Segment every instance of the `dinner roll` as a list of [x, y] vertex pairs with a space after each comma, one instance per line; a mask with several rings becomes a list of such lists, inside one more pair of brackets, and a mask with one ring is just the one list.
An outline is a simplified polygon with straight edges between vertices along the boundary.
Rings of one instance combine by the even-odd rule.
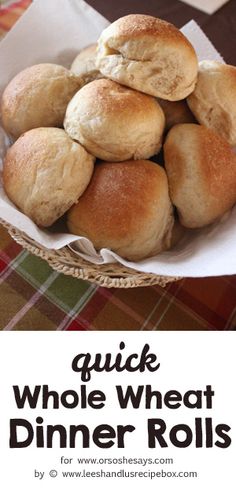
[[202, 124], [216, 131], [228, 141], [232, 145], [236, 145], [236, 67], [224, 64], [214, 61], [203, 61], [199, 63], [198, 80], [194, 91], [187, 99], [189, 107], [194, 114], [197, 120]]
[[213, 222], [231, 208], [236, 202], [236, 157], [227, 141], [210, 129], [196, 124], [181, 124], [173, 127], [168, 134], [167, 138], [164, 145], [164, 153], [165, 165], [169, 182], [171, 199], [178, 211], [181, 223], [185, 226], [191, 228], [195, 228], [204, 226]]
[[161, 99], [157, 99], [164, 113], [165, 117], [165, 130], [167, 131], [173, 126], [182, 123], [196, 123], [196, 119], [194, 117], [187, 104], [186, 100], [172, 102]]
[[80, 77], [81, 82], [81, 86], [90, 82], [96, 79], [100, 79], [104, 77], [98, 69], [95, 62], [96, 58], [96, 50], [97, 44], [95, 43], [81, 50], [74, 60], [70, 68], [73, 73]]
[[168, 185], [165, 170], [154, 162], [142, 160], [138, 161], [132, 160], [118, 163], [108, 162], [103, 162], [96, 165], [92, 179], [87, 189], [77, 203], [68, 212], [68, 227], [71, 233], [89, 238], [98, 250], [105, 247], [113, 250], [123, 257], [132, 260], [137, 260], [154, 255], [170, 247], [172, 229], [174, 221], [172, 207], [168, 192]]
[[70, 102], [67, 108], [64, 124], [65, 129], [72, 138], [79, 141], [90, 153], [99, 158], [110, 161], [122, 161], [130, 159], [138, 159], [149, 158], [158, 152], [161, 146], [165, 120], [162, 109], [154, 98], [122, 86], [110, 80], [103, 79], [91, 82], [79, 90]]
[[62, 127], [66, 108], [71, 98], [80, 87], [81, 83], [77, 77], [64, 67], [53, 64], [39, 64], [27, 68], [14, 77], [6, 87], [2, 97], [1, 108], [2, 122], [6, 132], [14, 138], [18, 137], [23, 133], [31, 129], [39, 127], [49, 127], [51, 126]]
[[94, 158], [79, 144], [71, 140], [64, 130], [56, 128], [37, 128], [27, 132], [16, 141], [7, 152], [3, 169], [3, 182], [5, 191], [12, 202], [38, 225], [44, 227], [50, 226], [76, 202], [87, 186], [92, 175], [94, 164]]
[[94, 44], [91, 44], [79, 51], [79, 52], [72, 63], [71, 68], [72, 70], [73, 66], [75, 69], [77, 65], [78, 64], [78, 68], [80, 68], [80, 64], [82, 61], [86, 61], [90, 59], [94, 59], [96, 56], [97, 43], [92, 43]]
[[193, 90], [196, 82], [198, 66], [196, 53], [188, 40], [175, 26], [163, 20], [147, 15], [132, 14], [118, 19], [103, 31], [98, 41], [97, 58], [97, 66], [103, 75], [120, 83], [156, 97], [174, 101], [186, 98]]

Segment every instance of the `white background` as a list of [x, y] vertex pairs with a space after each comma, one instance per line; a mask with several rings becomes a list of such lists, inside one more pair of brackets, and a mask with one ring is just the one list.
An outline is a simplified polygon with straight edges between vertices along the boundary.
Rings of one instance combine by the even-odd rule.
[[[224, 485], [228, 488], [235, 488], [236, 475], [235, 466], [235, 417], [236, 395], [235, 385], [236, 357], [235, 353], [236, 337], [235, 333], [211, 332], [151, 332], [103, 332], [70, 333], [52, 332], [2, 332], [0, 340], [1, 390], [0, 417], [0, 446], [1, 452], [0, 483], [5, 488], [20, 486], [30, 488], [40, 484], [46, 487], [80, 486], [85, 487], [121, 486], [194, 487], [220, 486]], [[129, 354], [141, 351], [145, 343], [150, 343], [151, 351], [156, 354], [161, 365], [156, 373], [92, 373], [92, 380], [86, 384], [88, 391], [95, 389], [103, 390], [107, 398], [105, 407], [99, 411], [91, 408], [82, 411], [79, 405], [75, 410], [65, 408], [42, 410], [40, 404], [34, 411], [27, 407], [22, 410], [17, 409], [13, 392], [12, 385], [18, 385], [22, 388], [27, 383], [33, 390], [35, 385], [48, 384], [50, 388], [61, 393], [65, 390], [72, 389], [78, 391], [81, 383], [80, 374], [72, 371], [71, 364], [73, 359], [78, 353], [103, 354], [110, 352], [115, 356], [119, 351], [120, 340], [126, 342], [123, 358]], [[66, 426], [73, 424], [86, 424], [92, 431], [98, 424], [107, 423], [115, 428], [117, 424], [133, 424], [136, 428], [135, 432], [127, 434], [125, 449], [100, 449], [91, 442], [91, 449], [82, 449], [78, 435], [78, 443], [75, 449], [46, 448], [42, 449], [36, 448], [34, 443], [26, 449], [9, 449], [9, 418], [23, 418], [35, 425], [36, 416], [44, 417], [44, 425], [61, 423]], [[225, 423], [231, 426], [232, 445], [228, 448], [196, 449], [193, 445], [184, 449], [174, 447], [149, 449], [147, 438], [147, 418], [164, 418], [169, 428], [180, 423], [185, 423], [193, 427], [195, 417], [213, 417], [213, 424]], [[212, 410], [189, 409], [183, 406], [177, 410], [171, 410], [167, 408], [146, 410], [143, 406], [136, 410], [131, 407], [125, 410], [119, 409], [115, 386], [120, 384], [124, 386], [130, 384], [134, 386], [151, 384], [153, 388], [164, 393], [171, 389], [176, 389], [183, 393], [190, 389], [204, 390], [207, 385], [212, 385], [215, 394]], [[61, 477], [61, 471], [78, 471], [85, 468], [94, 472], [101, 469], [114, 471], [119, 469], [147, 471], [198, 471], [198, 479], [184, 478], [132, 478], [100, 478], [66, 479]], [[134, 458], [174, 458], [174, 465], [159, 465], [142, 467], [141, 465], [115, 465], [83, 466], [77, 464], [77, 457], [90, 457], [102, 458], [119, 458], [123, 456]], [[61, 455], [75, 459], [69, 466], [60, 464]], [[34, 477], [34, 469], [45, 473], [42, 481]], [[48, 477], [51, 469], [56, 469], [59, 475], [55, 479]]]

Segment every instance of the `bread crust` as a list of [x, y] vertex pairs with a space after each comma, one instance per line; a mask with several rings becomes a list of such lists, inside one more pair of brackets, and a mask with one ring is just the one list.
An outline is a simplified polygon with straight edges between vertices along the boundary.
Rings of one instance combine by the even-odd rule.
[[103, 79], [94, 81], [83, 87], [73, 98], [67, 108], [64, 124], [65, 129], [72, 138], [79, 141], [90, 153], [99, 158], [110, 161], [122, 161], [130, 159], [145, 159], [151, 157], [160, 150], [165, 121], [164, 114], [157, 101], [152, 97], [120, 85], [110, 80]]
[[157, 99], [164, 113], [166, 122], [165, 127], [166, 132], [175, 125], [185, 123], [196, 123], [196, 119], [190, 110], [186, 101], [184, 100], [172, 102], [161, 99]]
[[90, 238], [97, 250], [105, 247], [110, 248], [121, 256], [131, 260], [138, 260], [158, 253], [170, 246], [173, 223], [174, 224], [173, 211], [168, 192], [167, 178], [164, 169], [155, 163], [148, 161], [141, 160], [116, 163], [112, 162], [101, 162], [96, 165], [93, 177], [87, 189], [80, 199], [78, 203], [69, 210], [67, 222], [70, 232]]
[[92, 176], [94, 165], [94, 157], [87, 153], [85, 149], [77, 143], [71, 140], [64, 130], [56, 128], [38, 128], [27, 132], [18, 139], [8, 150], [5, 158], [3, 170], [3, 181], [5, 192], [13, 203], [38, 225], [44, 227], [50, 226], [70, 208], [77, 201], [87, 186]]
[[39, 127], [62, 127], [66, 108], [71, 98], [81, 86], [80, 79], [64, 67], [56, 64], [45, 63], [32, 66], [20, 72], [12, 79], [3, 92], [1, 103], [1, 114], [3, 127], [9, 135], [15, 139], [28, 130]]
[[172, 24], [160, 19], [145, 15], [133, 14], [121, 18], [114, 22], [103, 31], [98, 41], [97, 60], [97, 66], [103, 75], [120, 83], [153, 96], [173, 101], [185, 98], [193, 91], [196, 82], [198, 65], [197, 64], [197, 57], [193, 47], [185, 36]]
[[227, 141], [212, 130], [200, 125], [194, 124], [181, 124], [173, 127], [168, 134], [164, 146], [164, 153], [165, 165], [168, 177], [171, 197], [173, 203], [177, 208], [181, 224], [190, 228], [197, 228], [210, 224], [220, 217], [226, 212], [231, 209], [236, 202], [236, 157]]
[[96, 56], [97, 43], [94, 43], [87, 46], [80, 50], [74, 60], [71, 65], [71, 71], [73, 66], [75, 62], [75, 66], [76, 65], [76, 61], [87, 61], [88, 59], [95, 58]]
[[104, 77], [101, 73], [96, 66], [96, 55], [97, 43], [90, 45], [80, 51], [75, 58], [71, 66], [71, 70], [76, 76], [80, 77], [81, 83], [81, 87], [90, 82], [94, 80], [104, 78]]
[[198, 122], [214, 130], [226, 139], [232, 145], [236, 145], [236, 67], [218, 62], [214, 61], [203, 61], [199, 63], [199, 68], [197, 84], [192, 94], [186, 99], [191, 110], [194, 114]]

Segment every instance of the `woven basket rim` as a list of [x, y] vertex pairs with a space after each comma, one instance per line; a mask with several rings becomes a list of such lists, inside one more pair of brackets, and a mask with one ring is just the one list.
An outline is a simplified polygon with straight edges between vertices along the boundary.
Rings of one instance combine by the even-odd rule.
[[180, 280], [182, 277], [161, 276], [151, 273], [145, 273], [126, 267], [120, 263], [101, 264], [97, 265], [85, 260], [76, 254], [66, 246], [59, 250], [49, 249], [41, 245], [22, 231], [0, 218], [0, 222], [7, 230], [13, 239], [25, 249], [46, 261], [55, 270], [66, 275], [72, 276], [78, 279], [86, 280], [103, 287], [112, 288], [132, 288], [137, 287], [152, 286], [157, 284], [164, 287], [169, 283]]

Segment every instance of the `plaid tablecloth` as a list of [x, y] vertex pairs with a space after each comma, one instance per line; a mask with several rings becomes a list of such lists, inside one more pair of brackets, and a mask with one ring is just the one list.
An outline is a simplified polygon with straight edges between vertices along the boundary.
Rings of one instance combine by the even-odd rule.
[[[4, 228], [0, 226], [0, 328], [7, 330], [175, 330], [231, 330], [236, 328], [236, 276], [204, 279], [185, 279], [169, 285], [164, 290], [158, 286], [134, 289], [105, 289], [89, 283], [56, 273], [42, 260], [28, 253], [13, 241]], [[29, 4], [30, 0], [23, 0], [0, 9], [0, 35], [4, 35], [11, 27]]]

